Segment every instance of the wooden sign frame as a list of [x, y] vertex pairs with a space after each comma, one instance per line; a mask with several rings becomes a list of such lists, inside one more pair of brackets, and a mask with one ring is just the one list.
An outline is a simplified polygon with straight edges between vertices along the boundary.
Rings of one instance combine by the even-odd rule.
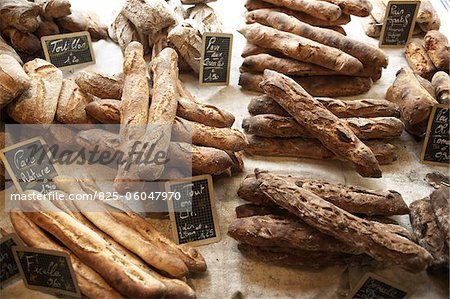
[[[3, 163], [11, 178], [17, 190], [21, 193], [22, 193], [26, 190], [23, 190], [20, 184], [7, 159], [5, 155], [5, 153], [20, 147], [24, 145], [32, 143], [36, 141], [40, 141], [43, 147], [48, 147], [47, 143], [45, 141], [42, 137], [34, 137], [7, 147], [1, 150], [0, 151], [0, 159], [3, 160]], [[54, 159], [53, 158], [50, 152], [51, 151], [46, 150], [46, 154], [50, 161]], [[52, 163], [52, 165], [57, 173], [59, 174], [60, 172], [58, 168], [56, 163]]]
[[15, 280], [21, 277], [21, 273], [17, 264], [17, 262], [14, 256], [14, 252], [13, 248], [17, 246], [21, 246], [24, 247], [24, 245], [22, 241], [18, 236], [16, 233], [9, 233], [0, 239], [0, 244], [3, 243], [8, 240], [11, 239], [15, 242], [16, 245], [10, 247], [12, 253], [18, 270], [18, 272], [16, 275], [12, 276], [6, 280], [2, 282], [0, 282], [0, 288], [4, 287], [6, 285], [14, 280]]
[[[221, 239], [220, 227], [217, 214], [216, 205], [213, 193], [213, 183], [211, 175], [201, 175], [198, 176], [171, 181], [166, 182], [165, 187], [166, 192], [173, 192], [170, 187], [177, 184], [190, 182], [202, 180], [207, 180], [208, 184], [210, 205], [214, 224], [214, 228], [216, 235], [214, 238], [211, 238], [185, 243], [182, 244], [188, 244], [194, 246], [199, 246], [219, 242]], [[176, 244], [180, 244], [179, 239], [174, 208], [172, 199], [168, 203], [169, 212], [172, 234]]]
[[369, 278], [372, 278], [377, 280], [390, 286], [406, 293], [405, 297], [403, 297], [403, 299], [407, 299], [411, 297], [411, 292], [406, 288], [401, 285], [394, 283], [390, 281], [385, 278], [373, 273], [369, 272], [364, 275], [351, 291], [349, 297], [348, 295], [348, 299], [353, 299], [354, 297], [361, 288], [366, 282]]
[[[210, 32], [205, 32], [202, 36], [202, 48], [200, 64], [199, 79], [199, 81], [200, 85], [213, 86], [228, 86], [230, 81], [231, 65], [231, 61], [233, 45], [233, 34], [224, 33]], [[226, 82], [203, 82], [204, 66], [204, 65], [206, 42], [207, 37], [221, 37], [230, 38], [230, 42], [228, 54], [227, 69], [227, 78]]]
[[87, 31], [81, 31], [79, 32], [69, 33], [65, 34], [61, 34], [45, 36], [41, 38], [41, 43], [43, 51], [45, 56], [45, 60], [51, 63], [50, 55], [48, 49], [46, 45], [46, 41], [58, 39], [68, 38], [80, 36], [87, 36], [88, 41], [88, 45], [92, 59], [92, 61], [78, 64], [74, 64], [66, 66], [56, 66], [57, 68], [62, 70], [67, 69], [71, 69], [83, 66], [91, 65], [96, 63], [95, 55], [94, 54], [92, 40], [89, 32]]
[[[418, 12], [420, 5], [420, 0], [393, 0], [388, 2], [386, 6], [386, 10], [379, 39], [379, 47], [382, 48], [403, 48], [411, 39], [416, 21]], [[387, 45], [383, 44], [385, 32], [386, 32], [387, 22], [388, 14], [389, 16], [390, 7], [396, 3], [403, 4], [415, 4], [416, 6], [415, 12], [413, 17], [411, 20], [411, 25], [406, 43], [403, 45]]]
[[442, 162], [428, 161], [424, 160], [424, 158], [430, 136], [430, 132], [433, 124], [433, 120], [436, 112], [438, 108], [449, 108], [450, 110], [450, 104], [438, 104], [434, 105], [430, 114], [425, 136], [424, 143], [423, 142], [420, 158], [420, 162], [423, 164], [427, 164], [437, 166], [448, 166], [448, 163]]

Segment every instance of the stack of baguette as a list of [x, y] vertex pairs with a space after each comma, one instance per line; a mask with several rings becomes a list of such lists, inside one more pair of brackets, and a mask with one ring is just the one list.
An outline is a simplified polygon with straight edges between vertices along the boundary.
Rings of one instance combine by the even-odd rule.
[[365, 100], [343, 101], [327, 98], [315, 98], [308, 94], [298, 83], [286, 76], [270, 70], [266, 70], [260, 86], [266, 94], [251, 100], [248, 109], [252, 116], [244, 120], [242, 125], [247, 134], [252, 134], [247, 137], [250, 144], [245, 150], [248, 154], [271, 156], [277, 156], [322, 159], [337, 159], [352, 163], [359, 174], [365, 177], [381, 177], [380, 164], [389, 164], [396, 160], [395, 146], [382, 140], [400, 137], [404, 129], [403, 123], [398, 119], [399, 111], [396, 105], [386, 100]]
[[[19, 54], [20, 57], [26, 62], [37, 57], [43, 58], [43, 54], [41, 45], [40, 38], [44, 36], [73, 32], [88, 31], [94, 40], [107, 38], [107, 28], [100, 23], [94, 14], [71, 9], [71, 5], [69, 0], [37, 0], [33, 2], [25, 0], [6, 0], [0, 3], [0, 28], [2, 36], [6, 39]], [[3, 39], [0, 39], [0, 48], [2, 47]]]
[[[341, 33], [335, 31], [326, 25], [329, 20], [339, 21], [342, 17], [339, 7], [326, 1], [307, 0], [285, 1], [276, 1], [272, 0], [256, 1], [252, 0], [247, 2], [247, 7], [249, 11], [246, 15], [247, 24], [239, 31], [247, 40], [247, 44], [242, 54], [244, 60], [240, 70], [241, 74], [239, 82], [243, 89], [261, 92], [259, 84], [262, 80], [262, 72], [267, 68], [288, 75], [300, 84], [313, 96], [347, 96], [361, 94], [367, 92], [375, 81], [381, 77], [382, 69], [388, 65], [388, 57], [378, 48], [360, 41], [348, 37]], [[370, 12], [371, 6], [364, 1], [350, 1], [338, 1], [347, 13], [354, 10]], [[337, 13], [332, 15], [338, 19], [332, 18], [325, 13], [331, 11], [325, 7], [332, 6], [337, 9]], [[271, 3], [280, 5], [284, 7], [274, 7]]]
[[[164, 48], [168, 46], [175, 48], [179, 56], [179, 64], [181, 70], [192, 70], [198, 74], [201, 54], [202, 36], [204, 32], [222, 32], [222, 25], [213, 8], [206, 3], [212, 1], [198, 0], [184, 1], [176, 0], [155, 0], [151, 1], [131, 0], [127, 0], [115, 20], [110, 26], [108, 31], [111, 38], [114, 41], [125, 51], [126, 46], [132, 41], [138, 41], [144, 45], [144, 50], [145, 54], [151, 53], [153, 59]], [[187, 9], [182, 4], [195, 4]]]
[[[419, 9], [417, 15], [416, 24], [413, 30], [413, 35], [420, 35], [431, 30], [438, 30], [440, 27], [440, 21], [439, 17], [430, 0], [420, 0], [420, 4]], [[370, 0], [373, 8], [370, 14], [366, 19], [364, 25], [363, 23], [363, 28], [367, 36], [375, 38], [379, 38], [381, 34], [382, 27], [384, 22], [388, 0]]]
[[450, 104], [450, 78], [448, 74], [442, 71], [437, 72], [433, 77], [432, 83], [412, 71], [412, 69], [406, 67], [400, 69], [393, 84], [389, 87], [386, 93], [386, 99], [398, 105], [400, 109], [401, 118], [405, 125], [406, 131], [413, 135], [422, 136], [426, 131], [428, 122], [433, 106], [437, 104]]
[[410, 204], [410, 218], [413, 231], [417, 238], [418, 243], [430, 252], [433, 257], [433, 261], [429, 268], [430, 271], [435, 272], [441, 271], [448, 272], [449, 266], [449, 253], [450, 243], [449, 239], [450, 233], [450, 223], [448, 215], [450, 214], [450, 191], [448, 187], [443, 187], [432, 192], [429, 197], [423, 199], [417, 200]]
[[404, 53], [409, 65], [415, 73], [431, 81], [434, 74], [438, 71], [444, 71], [448, 73], [450, 68], [450, 47], [447, 38], [443, 34], [436, 30], [431, 30], [425, 35], [423, 44], [418, 41], [412, 41], [407, 44]]
[[[255, 175], [248, 176], [239, 187], [238, 196], [253, 203], [237, 207], [236, 212], [238, 218], [229, 226], [228, 234], [239, 242], [239, 249], [248, 256], [264, 262], [278, 262], [283, 264], [319, 268], [341, 264], [396, 265], [413, 272], [421, 272], [432, 262], [432, 256], [423, 248], [414, 242], [414, 235], [399, 225], [393, 224], [391, 219], [384, 216], [407, 214], [409, 210], [399, 193], [392, 191], [376, 191], [358, 187], [333, 184], [319, 180], [304, 178], [280, 176], [256, 170]], [[368, 218], [374, 215], [384, 217]]]
[[[177, 245], [161, 234], [141, 216], [126, 209], [115, 208], [99, 201], [70, 201], [66, 193], [77, 194], [101, 192], [92, 177], [85, 176], [76, 178], [58, 177], [53, 180], [59, 189], [53, 192], [59, 193], [64, 199], [55, 201], [45, 200], [29, 202], [22, 212], [10, 212], [11, 222], [17, 233], [27, 245], [38, 248], [54, 250], [65, 252], [69, 255], [82, 293], [89, 298], [195, 298], [195, 292], [186, 283], [186, 276], [191, 272], [205, 272], [207, 267], [204, 258], [197, 250], [186, 245]], [[26, 191], [26, 193], [32, 193], [37, 191]]]

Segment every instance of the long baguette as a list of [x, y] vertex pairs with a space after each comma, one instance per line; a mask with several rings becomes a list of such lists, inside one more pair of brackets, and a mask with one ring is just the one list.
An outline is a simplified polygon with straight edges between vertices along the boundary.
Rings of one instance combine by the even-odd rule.
[[372, 65], [374, 64], [381, 67], [386, 67], [388, 64], [388, 57], [383, 51], [378, 48], [355, 39], [350, 38], [331, 30], [316, 27], [300, 21], [283, 13], [278, 12], [267, 9], [263, 9], [261, 10], [252, 11], [246, 14], [247, 23], [252, 23], [257, 22], [285, 32], [289, 32], [317, 42], [325, 45], [339, 49], [346, 53], [351, 55], [356, 58], [365, 65]]
[[66, 248], [56, 243], [44, 234], [45, 233], [22, 212], [13, 212], [9, 214], [11, 222], [15, 230], [22, 240], [29, 246], [37, 248], [67, 253], [69, 255], [81, 292], [86, 296], [90, 298], [112, 298], [116, 299], [123, 297], [109, 286], [101, 276], [91, 268], [85, 264]]
[[243, 218], [255, 216], [274, 215], [288, 215], [289, 213], [273, 204], [273, 202], [269, 199], [267, 200], [273, 205], [261, 205], [252, 203], [250, 204], [245, 204], [238, 206], [235, 209], [237, 219], [238, 218]]
[[93, 95], [102, 99], [113, 99], [120, 100], [122, 97], [123, 86], [124, 82], [124, 78], [122, 74], [119, 75], [109, 76], [98, 73], [92, 72], [82, 71], [77, 73], [74, 79], [78, 86], [85, 92]]
[[318, 1], [310, 0], [263, 0], [277, 6], [281, 6], [286, 7], [290, 9], [303, 12], [313, 16], [313, 17], [328, 21], [332, 21], [336, 20], [341, 16], [342, 12], [339, 6], [330, 3]]
[[255, 216], [235, 219], [228, 228], [228, 235], [240, 242], [254, 246], [266, 246], [271, 247], [276, 246], [302, 250], [317, 251], [351, 253], [359, 253], [354, 247], [346, 245], [334, 238], [320, 232], [296, 218], [292, 216], [284, 216], [266, 215], [264, 216]]
[[99, 121], [100, 123], [107, 124], [120, 124], [120, 118], [122, 101], [111, 99], [99, 99], [101, 100], [96, 100], [86, 105], [85, 109], [88, 114]]
[[377, 260], [395, 264], [409, 271], [415, 272], [419, 272], [423, 270], [430, 264], [432, 257], [426, 250], [405, 238], [400, 236], [389, 230], [387, 226], [376, 222], [364, 220], [349, 213], [324, 200], [311, 192], [286, 181], [283, 179], [274, 175], [256, 171], [256, 178], [261, 182], [260, 187], [264, 193], [268, 196], [276, 203], [289, 211], [299, 217], [308, 224], [327, 234], [332, 236], [347, 244], [363, 250], [367, 254]]
[[309, 62], [346, 74], [355, 74], [363, 70], [363, 65], [359, 60], [338, 49], [324, 45], [300, 36], [255, 23], [242, 27], [239, 31], [249, 42], [264, 48], [272, 49], [286, 56], [302, 61]]
[[[387, 216], [408, 214], [409, 210], [400, 193], [392, 190], [372, 190], [367, 188], [356, 186], [330, 183], [319, 179], [313, 179], [295, 176], [282, 176], [285, 180], [293, 183], [300, 187], [317, 195], [335, 205], [351, 213], [367, 215], [369, 216], [376, 215], [382, 215]], [[266, 205], [274, 205], [272, 200], [260, 190], [260, 182], [252, 175], [248, 175], [242, 182], [238, 190], [238, 195], [243, 199], [257, 204]]]
[[[294, 118], [281, 116], [270, 114], [262, 114], [244, 119], [242, 125], [246, 133], [262, 137], [291, 137], [314, 138], [315, 136], [297, 122]], [[395, 138], [400, 136], [404, 129], [404, 125], [399, 119], [391, 117], [379, 117], [377, 118], [348, 118], [344, 120], [350, 127], [357, 137], [363, 140], [389, 138]]]
[[319, 102], [313, 98], [299, 85], [289, 78], [281, 74], [268, 70], [264, 71], [264, 80], [261, 85], [265, 92], [270, 95], [300, 123], [318, 138], [326, 148], [333, 152], [340, 159], [351, 162], [362, 176], [369, 177], [381, 177], [381, 171], [378, 163], [372, 151], [356, 137], [347, 124], [342, 121], [330, 112]]

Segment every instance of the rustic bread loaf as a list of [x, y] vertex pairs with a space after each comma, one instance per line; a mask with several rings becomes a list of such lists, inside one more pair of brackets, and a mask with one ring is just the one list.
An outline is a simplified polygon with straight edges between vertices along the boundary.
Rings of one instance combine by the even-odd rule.
[[10, 102], [19, 96], [26, 90], [30, 87], [30, 78], [24, 71], [22, 67], [18, 61], [12, 56], [5, 54], [0, 54], [0, 107], [4, 107]]

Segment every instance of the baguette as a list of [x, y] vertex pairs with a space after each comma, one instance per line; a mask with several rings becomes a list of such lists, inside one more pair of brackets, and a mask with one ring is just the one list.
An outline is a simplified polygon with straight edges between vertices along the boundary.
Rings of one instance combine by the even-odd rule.
[[89, 115], [97, 120], [101, 123], [108, 124], [120, 124], [120, 114], [121, 106], [122, 102], [118, 100], [108, 99], [100, 99], [91, 102], [86, 105], [85, 110]]
[[424, 40], [424, 47], [428, 55], [436, 68], [440, 70], [448, 71], [450, 67], [450, 48], [447, 37], [439, 31], [435, 30], [431, 30], [425, 35]]
[[62, 123], [69, 124], [91, 124], [97, 122], [91, 116], [86, 113], [85, 107], [93, 101], [93, 97], [89, 95], [80, 90], [80, 89], [74, 81], [69, 79], [64, 79], [62, 85], [61, 91], [59, 96], [57, 109], [56, 112], [56, 120]]
[[277, 6], [281, 6], [286, 7], [290, 9], [303, 12], [312, 16], [316, 18], [328, 21], [335, 21], [341, 16], [342, 12], [339, 6], [326, 2], [310, 0], [263, 0]]
[[378, 48], [363, 42], [345, 36], [329, 29], [319, 28], [300, 21], [283, 13], [278, 12], [267, 9], [263, 9], [247, 13], [246, 17], [247, 23], [253, 23], [257, 22], [274, 28], [282, 31], [291, 33], [340, 50], [356, 58], [365, 65], [375, 65], [381, 67], [386, 67], [388, 64], [388, 57], [383, 51]]
[[24, 0], [4, 0], [0, 8], [0, 19], [2, 20], [1, 29], [10, 26], [15, 28], [21, 32], [25, 33], [29, 33], [33, 32], [37, 30], [39, 26], [38, 16], [40, 12], [39, 6], [32, 2]]
[[53, 122], [56, 113], [58, 100], [62, 85], [63, 77], [62, 72], [54, 66], [46, 61], [40, 59], [36, 59], [24, 64], [24, 70], [31, 79], [31, 87], [23, 93], [17, 100], [8, 105], [8, 114], [16, 121], [20, 123], [31, 124], [49, 124]]
[[432, 84], [435, 89], [436, 97], [436, 98], [440, 104], [450, 104], [450, 76], [446, 73], [442, 71], [440, 71], [435, 73], [432, 79]]
[[90, 298], [112, 298], [117, 299], [122, 297], [119, 293], [109, 286], [103, 278], [96, 272], [79, 259], [70, 251], [66, 248], [56, 243], [45, 235], [46, 234], [22, 212], [13, 212], [9, 214], [11, 222], [15, 230], [23, 241], [29, 246], [41, 249], [52, 250], [65, 253], [69, 255], [81, 292], [86, 296]]
[[96, 40], [101, 39], [107, 39], [108, 37], [107, 27], [100, 23], [97, 16], [92, 13], [84, 12], [72, 9], [70, 14], [66, 16], [54, 19], [56, 23], [59, 27], [61, 31], [66, 32], [73, 32], [88, 31], [92, 39]]
[[448, 216], [450, 213], [449, 193], [450, 191], [448, 187], [442, 187], [436, 190], [431, 193], [430, 198], [431, 206], [434, 213], [437, 224], [443, 236], [445, 241], [448, 248], [450, 248], [450, 221]]
[[197, 75], [200, 70], [200, 64], [202, 44], [202, 36], [198, 28], [199, 26], [197, 22], [193, 20], [189, 21], [185, 21], [177, 25], [177, 26], [170, 30], [167, 37], [169, 42], [177, 51], [184, 60]]
[[363, 70], [363, 65], [359, 60], [349, 55], [338, 49], [324, 45], [303, 37], [291, 33], [285, 32], [255, 23], [243, 27], [239, 31], [249, 42], [264, 48], [272, 49], [294, 59], [302, 61], [309, 62], [337, 71], [344, 74], [355, 74]]
[[412, 229], [418, 240], [418, 244], [425, 248], [434, 257], [431, 267], [434, 270], [438, 270], [442, 268], [449, 268], [449, 255], [448, 248], [446, 245], [444, 236], [438, 227], [429, 199], [425, 198], [426, 199], [417, 200], [410, 204], [410, 218]]
[[12, 56], [5, 54], [0, 54], [0, 107], [2, 108], [19, 96], [26, 90], [30, 87], [30, 78], [24, 71], [22, 67], [18, 61]]
[[264, 71], [264, 80], [261, 84], [264, 91], [271, 96], [297, 120], [302, 125], [311, 133], [315, 134], [324, 146], [331, 151], [340, 159], [351, 162], [355, 166], [358, 173], [365, 177], [381, 177], [381, 170], [373, 152], [363, 143], [358, 139], [347, 124], [339, 119], [328, 110], [318, 101], [313, 98], [299, 85], [294, 81], [283, 75], [269, 70]]
[[127, 45], [133, 41], [137, 41], [141, 43], [144, 47], [144, 52], [148, 53], [150, 49], [148, 44], [147, 37], [136, 28], [134, 24], [121, 13], [120, 12], [114, 21], [109, 28], [108, 31], [109, 36], [118, 44], [124, 54]]
[[[246, 133], [262, 137], [291, 137], [314, 138], [314, 135], [297, 122], [293, 117], [286, 117], [270, 114], [262, 114], [244, 119], [242, 125]], [[377, 118], [349, 118], [344, 120], [355, 134], [359, 138], [363, 140], [389, 138], [395, 138], [400, 136], [404, 129], [404, 125], [399, 119], [391, 117], [379, 117]]]
[[247, 0], [245, 6], [249, 12], [250, 11], [261, 9], [270, 9], [274, 11], [282, 12], [299, 20], [314, 26], [322, 27], [335, 26], [339, 26], [347, 24], [350, 22], [350, 15], [342, 13], [338, 19], [332, 21], [330, 20], [325, 20], [318, 18], [306, 13], [299, 11], [293, 10], [287, 7], [276, 6], [268, 2], [261, 0]]
[[126, 0], [121, 12], [125, 16], [141, 31], [145, 34], [153, 34], [176, 23], [176, 18], [174, 13], [169, 6], [164, 0], [155, 0], [151, 1], [139, 0]]
[[[390, 216], [408, 214], [409, 210], [400, 193], [392, 190], [373, 190], [357, 186], [330, 183], [319, 179], [312, 179], [295, 176], [284, 176], [283, 179], [293, 183], [300, 187], [313, 193], [327, 201], [351, 213], [371, 216], [376, 215]], [[238, 196], [245, 200], [258, 204], [265, 205], [272, 205], [274, 204], [267, 195], [264, 194], [259, 187], [260, 183], [253, 175], [248, 175], [242, 182], [238, 190]]]
[[[254, 155], [301, 158], [324, 160], [337, 160], [338, 158], [330, 151], [317, 139], [291, 138], [269, 138], [259, 137], [252, 135], [248, 135], [249, 146], [245, 150], [246, 154]], [[374, 140], [372, 141], [366, 141], [365, 143], [373, 153], [376, 159], [380, 165], [387, 165], [392, 163], [397, 160], [396, 147], [391, 144]]]
[[431, 80], [432, 76], [437, 71], [433, 63], [423, 47], [423, 46], [414, 41], [411, 41], [406, 45], [404, 53], [409, 65], [414, 72], [415, 73], [427, 79], [427, 80]]
[[432, 257], [426, 250], [405, 238], [400, 236], [393, 232], [385, 225], [376, 222], [364, 220], [353, 215], [329, 203], [311, 192], [286, 181], [281, 178], [271, 174], [256, 171], [256, 178], [261, 182], [260, 186], [261, 190], [277, 204], [299, 217], [305, 222], [320, 231], [336, 238], [344, 243], [359, 249], [375, 259], [398, 265], [406, 270], [413, 272], [419, 272], [423, 270], [430, 264]]
[[[289, 213], [282, 209], [274, 205], [268, 205], [248, 204], [245, 204], [238, 206], [235, 209], [237, 219], [238, 218], [245, 218], [254, 216], [275, 215], [289, 215]], [[270, 198], [268, 200], [271, 202]]]
[[121, 73], [120, 75], [109, 76], [98, 73], [85, 71], [77, 72], [74, 79], [82, 91], [90, 94], [96, 97], [103, 99], [114, 99], [119, 100], [122, 98], [122, 94], [124, 82], [124, 77]]
[[7, 27], [9, 28], [4, 29], [2, 33], [9, 38], [10, 41], [13, 48], [20, 52], [23, 52], [30, 55], [34, 55], [41, 50], [41, 44], [39, 39], [34, 34], [30, 33], [26, 33], [12, 27]]
[[341, 9], [343, 13], [360, 17], [365, 17], [369, 16], [373, 8], [371, 3], [367, 0], [322, 0], [339, 6]]
[[69, 0], [39, 0], [35, 1], [35, 3], [40, 6], [42, 16], [48, 19], [53, 18], [57, 18], [66, 16], [71, 14], [71, 4]]
[[298, 250], [335, 252], [350, 253], [359, 253], [354, 247], [348, 246], [334, 238], [320, 232], [304, 223], [304, 222], [292, 216], [284, 216], [266, 215], [264, 216], [255, 216], [235, 219], [228, 228], [228, 235], [242, 243], [254, 246], [274, 247], [276, 246]]

